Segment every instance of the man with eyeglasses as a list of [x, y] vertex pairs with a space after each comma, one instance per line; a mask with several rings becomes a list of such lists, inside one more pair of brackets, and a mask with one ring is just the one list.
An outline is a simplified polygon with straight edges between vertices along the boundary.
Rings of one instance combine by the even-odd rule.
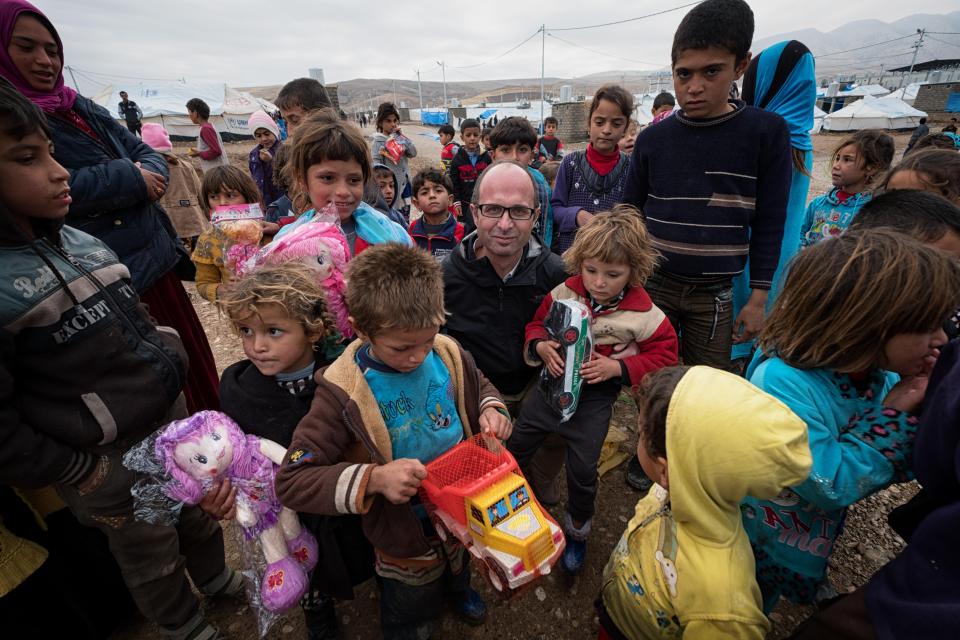
[[[470, 353], [483, 373], [499, 390], [511, 413], [515, 417], [526, 394], [535, 384], [538, 369], [528, 366], [523, 359], [524, 331], [546, 294], [567, 277], [562, 259], [547, 248], [532, 233], [539, 215], [535, 184], [524, 166], [514, 161], [501, 161], [493, 164], [482, 173], [475, 186], [470, 207], [477, 227], [443, 262], [446, 308], [449, 314], [445, 330]], [[531, 478], [538, 497], [544, 502], [551, 502], [550, 488], [539, 486], [536, 478]]]

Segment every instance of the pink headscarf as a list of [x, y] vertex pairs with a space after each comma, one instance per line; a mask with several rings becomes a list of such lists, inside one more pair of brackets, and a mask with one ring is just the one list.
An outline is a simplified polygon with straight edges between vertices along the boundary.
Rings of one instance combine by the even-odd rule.
[[64, 84], [62, 68], [54, 87], [51, 91], [39, 91], [33, 88], [17, 69], [8, 52], [16, 20], [22, 13], [30, 13], [46, 26], [57, 43], [62, 67], [64, 60], [62, 43], [56, 30], [44, 14], [31, 4], [23, 0], [1, 0], [0, 5], [0, 75], [10, 82], [17, 90], [43, 110], [47, 112], [72, 109], [78, 93]]

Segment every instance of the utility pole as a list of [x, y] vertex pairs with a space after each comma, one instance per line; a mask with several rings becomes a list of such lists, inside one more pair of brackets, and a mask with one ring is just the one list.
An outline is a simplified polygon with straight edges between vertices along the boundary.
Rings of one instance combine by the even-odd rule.
[[421, 113], [423, 109], [422, 87], [421, 85], [420, 70], [416, 68], [415, 72], [417, 77], [418, 85], [419, 102]]
[[545, 33], [546, 35], [545, 24], [542, 24], [540, 28], [542, 38], [541, 61], [541, 98], [540, 121], [541, 132], [545, 132], [544, 120], [545, 98]]
[[437, 64], [441, 67], [442, 71], [443, 88], [444, 100], [444, 109], [446, 113], [446, 118], [449, 124], [449, 117], [447, 96], [447, 92], [445, 76], [445, 62], [441, 61], [437, 61]]
[[[925, 27], [921, 29], [917, 29], [917, 33], [919, 33], [919, 39], [913, 44], [914, 51], [910, 67], [908, 74], [912, 74], [919, 50], [923, 45], [923, 40], [926, 32]], [[904, 74], [901, 74], [900, 82], [898, 86], [898, 89], [902, 87], [904, 78]]]

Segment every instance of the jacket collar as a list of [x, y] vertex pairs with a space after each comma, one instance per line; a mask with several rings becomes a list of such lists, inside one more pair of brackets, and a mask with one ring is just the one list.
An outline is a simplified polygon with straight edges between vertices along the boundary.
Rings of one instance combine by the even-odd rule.
[[[631, 286], [626, 289], [623, 298], [616, 308], [602, 311], [596, 315], [601, 315], [615, 311], [630, 311], [645, 312], [651, 310], [653, 306], [652, 301], [642, 286]], [[583, 280], [581, 275], [576, 275], [567, 279], [565, 285], [579, 296], [590, 301], [590, 296], [583, 284]]]

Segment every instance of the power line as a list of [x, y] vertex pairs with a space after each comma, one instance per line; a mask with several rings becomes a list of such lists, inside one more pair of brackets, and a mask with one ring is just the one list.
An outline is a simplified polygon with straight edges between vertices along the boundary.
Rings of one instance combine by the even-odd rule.
[[870, 44], [846, 50], [828, 53], [815, 56], [816, 60], [827, 57], [860, 50], [877, 46], [909, 38], [913, 38], [917, 35], [915, 34], [908, 35], [884, 41]]
[[496, 57], [480, 63], [462, 66], [451, 66], [450, 69], [468, 69], [486, 65], [496, 61], [515, 51], [528, 42], [540, 33], [542, 29], [538, 28], [534, 33], [518, 44]]
[[929, 39], [937, 42], [943, 44], [957, 48], [960, 48], [960, 45], [943, 40], [930, 36], [928, 31], [927, 37], [929, 38]]
[[696, 2], [692, 2], [656, 12], [632, 18], [605, 23], [585, 26], [549, 29], [548, 31], [565, 31], [591, 29], [627, 23], [644, 19], [668, 13], [699, 4], [703, 0], [697, 0]]
[[595, 54], [608, 57], [641, 64], [653, 66], [657, 68], [661, 68], [669, 65], [664, 65], [651, 62], [633, 59], [614, 54], [607, 53], [586, 47], [575, 43], [555, 35], [548, 30], [547, 34], [548, 36], [566, 44]]

